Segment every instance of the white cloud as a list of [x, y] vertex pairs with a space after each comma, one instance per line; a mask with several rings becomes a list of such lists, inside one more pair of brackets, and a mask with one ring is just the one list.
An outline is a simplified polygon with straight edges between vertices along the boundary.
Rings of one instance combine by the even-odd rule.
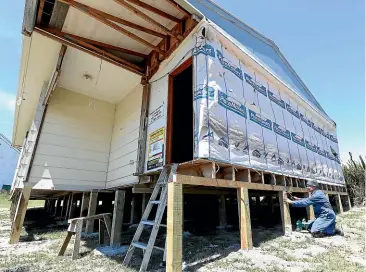
[[0, 91], [0, 110], [5, 110], [9, 111], [14, 112], [15, 108], [16, 96], [5, 92], [1, 90]]

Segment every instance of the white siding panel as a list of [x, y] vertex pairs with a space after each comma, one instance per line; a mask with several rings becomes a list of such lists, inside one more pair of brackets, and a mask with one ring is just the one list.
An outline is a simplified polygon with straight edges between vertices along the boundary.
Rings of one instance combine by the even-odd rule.
[[43, 178], [31, 177], [29, 180], [33, 187], [31, 188], [36, 189], [49, 189], [62, 190], [66, 190], [85, 191], [95, 189], [104, 189], [105, 187], [104, 183], [99, 182], [87, 181], [76, 180], [58, 179], [55, 178], [51, 179]]
[[134, 164], [136, 161], [136, 150], [134, 150], [134, 151], [123, 156], [115, 160], [110, 162], [108, 168], [108, 172], [109, 172], [124, 166], [128, 164]]
[[100, 162], [107, 163], [108, 161], [109, 154], [100, 152], [98, 152], [83, 150], [56, 145], [57, 143], [56, 141], [54, 145], [50, 144], [41, 144], [43, 143], [38, 144], [37, 150], [37, 154], [56, 156], [58, 156], [68, 158], [74, 158], [84, 160], [88, 160]]
[[107, 163], [104, 163], [93, 161], [84, 160], [68, 158], [55, 156], [37, 154], [34, 159], [33, 164], [34, 166], [53, 167], [64, 168], [69, 169], [88, 170], [99, 171], [103, 171], [105, 172], [107, 167]]
[[131, 175], [136, 171], [136, 165], [134, 164], [130, 164], [126, 165], [111, 171], [108, 171], [108, 182], [111, 181]]
[[39, 140], [39, 143], [46, 144], [58, 144], [56, 145], [85, 150], [105, 153], [108, 154], [109, 152], [110, 145], [107, 143], [105, 143], [90, 141], [86, 139], [78, 139], [60, 135], [56, 135], [47, 133], [42, 133], [42, 134]]
[[118, 149], [110, 154], [110, 157], [109, 162], [112, 162], [132, 152], [137, 152], [137, 149], [138, 139], [136, 139], [122, 146]]
[[138, 177], [136, 176], [131, 175], [124, 177], [116, 179], [117, 180], [109, 181], [107, 184], [108, 188], [111, 188], [120, 186], [126, 184], [137, 184], [138, 182]]
[[[111, 149], [111, 153], [110, 153], [106, 187], [108, 188], [126, 185], [136, 183], [138, 178], [131, 175], [136, 172], [137, 149], [138, 145], [139, 129], [141, 109], [142, 93], [143, 90], [142, 85], [139, 85], [133, 90], [118, 103], [116, 109], [112, 136]], [[124, 178], [129, 176], [131, 178]]]
[[115, 108], [115, 104], [103, 101], [84, 95], [60, 88], [57, 88], [49, 103], [30, 176], [30, 180], [37, 187], [46, 188], [59, 190], [68, 189], [86, 190], [90, 189], [105, 188], [108, 167], [110, 147], [112, 136]]
[[105, 176], [106, 172], [101, 172], [88, 170], [84, 170], [70, 169], [53, 167], [33, 166], [32, 169], [32, 177], [38, 177], [51, 179], [55, 178], [58, 179], [77, 180], [91, 181], [100, 182], [105, 182]]

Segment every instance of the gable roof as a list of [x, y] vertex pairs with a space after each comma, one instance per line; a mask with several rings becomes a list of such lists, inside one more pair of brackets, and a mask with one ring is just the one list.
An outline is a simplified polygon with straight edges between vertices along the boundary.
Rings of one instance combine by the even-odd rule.
[[175, 0], [179, 3], [184, 2], [189, 3], [191, 8], [217, 25], [245, 47], [248, 51], [259, 63], [267, 68], [280, 79], [291, 87], [291, 89], [304, 99], [308, 103], [316, 109], [327, 119], [334, 123], [326, 113], [319, 103], [297, 74], [283, 55], [275, 43], [240, 20], [211, 1], [209, 0]]

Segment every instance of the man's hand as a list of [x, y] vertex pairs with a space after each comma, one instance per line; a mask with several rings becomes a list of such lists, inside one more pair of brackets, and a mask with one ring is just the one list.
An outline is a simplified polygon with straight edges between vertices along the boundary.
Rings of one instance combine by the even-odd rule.
[[294, 200], [300, 200], [301, 198], [294, 196], [293, 195]]
[[283, 194], [283, 198], [285, 205], [287, 203], [291, 204], [292, 202], [289, 198], [288, 200], [287, 194], [288, 193], [284, 191]]

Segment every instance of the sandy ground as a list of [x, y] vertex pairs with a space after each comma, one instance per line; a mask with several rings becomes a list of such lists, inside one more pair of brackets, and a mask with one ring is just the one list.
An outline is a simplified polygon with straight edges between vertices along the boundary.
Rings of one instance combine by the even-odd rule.
[[[342, 226], [346, 234], [345, 237], [337, 236], [318, 239], [314, 239], [307, 233], [294, 233], [288, 237], [281, 236], [281, 227], [271, 228], [262, 228], [253, 230], [254, 249], [249, 251], [240, 250], [239, 239], [239, 232], [235, 229], [222, 229], [204, 236], [196, 236], [184, 233], [183, 266], [184, 271], [239, 271], [256, 272], [269, 271], [273, 272], [282, 271], [305, 272], [314, 271], [329, 272], [340, 271], [344, 272], [359, 271], [366, 271], [365, 224], [366, 208], [355, 208], [338, 216], [338, 224]], [[20, 243], [13, 245], [8, 244], [10, 226], [8, 209], [0, 209], [0, 271], [12, 272], [55, 271], [99, 271], [103, 272], [118, 271], [137, 271], [139, 257], [133, 260], [133, 268], [126, 268], [121, 264], [129, 242], [135, 230], [131, 228], [123, 234], [123, 246], [118, 248], [102, 247], [97, 245], [98, 234], [83, 236], [80, 259], [73, 261], [71, 259], [72, 241], [63, 257], [56, 256], [66, 234], [67, 223], [63, 221], [58, 221], [48, 217], [39, 209], [29, 210], [25, 224], [26, 231]], [[161, 253], [153, 253], [151, 271], [165, 271], [158, 267], [162, 257]]]

